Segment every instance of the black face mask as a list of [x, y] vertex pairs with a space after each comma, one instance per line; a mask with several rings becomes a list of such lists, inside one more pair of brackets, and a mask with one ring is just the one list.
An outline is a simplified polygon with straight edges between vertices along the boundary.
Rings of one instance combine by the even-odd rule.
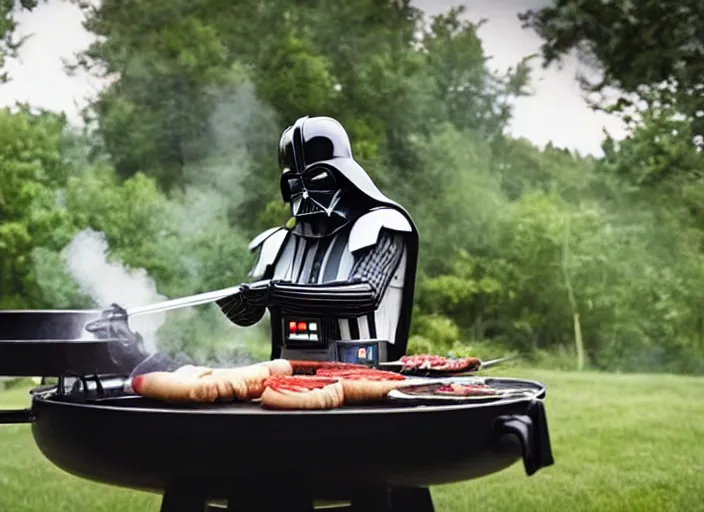
[[342, 190], [332, 172], [322, 167], [314, 166], [300, 173], [287, 172], [282, 177], [282, 187], [289, 199], [292, 215], [297, 219], [303, 221], [309, 220], [313, 221], [322, 217], [331, 217], [335, 215], [345, 216], [343, 212], [337, 208], [342, 197]]

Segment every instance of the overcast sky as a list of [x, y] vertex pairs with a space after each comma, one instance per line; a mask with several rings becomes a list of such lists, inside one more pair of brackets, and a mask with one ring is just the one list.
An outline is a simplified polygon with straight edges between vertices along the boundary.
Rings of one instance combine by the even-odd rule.
[[[32, 13], [24, 13], [19, 16], [19, 34], [32, 36], [21, 50], [20, 58], [6, 66], [13, 80], [8, 84], [0, 86], [0, 105], [11, 105], [19, 100], [49, 109], [66, 112], [71, 118], [77, 120], [77, 110], [100, 88], [97, 81], [86, 76], [68, 77], [63, 69], [62, 58], [68, 58], [91, 43], [91, 36], [81, 27], [81, 14], [76, 6], [64, 1], [50, 0], [49, 4], [42, 4]], [[620, 138], [623, 134], [620, 123], [615, 119], [593, 112], [587, 108], [575, 78], [578, 63], [571, 58], [562, 69], [542, 70], [537, 61], [533, 87], [534, 96], [520, 100], [516, 103], [511, 131], [514, 135], [525, 137], [541, 147], [551, 140], [555, 145], [601, 156], [600, 146], [604, 128], [614, 137]], [[468, 16], [474, 22], [486, 17], [488, 21], [480, 30], [486, 53], [492, 57], [491, 66], [503, 71], [527, 55], [538, 52], [541, 40], [531, 31], [521, 29], [517, 13], [540, 5], [546, 0], [415, 0], [416, 5], [431, 13], [443, 12], [451, 7], [463, 4], [468, 7]]]

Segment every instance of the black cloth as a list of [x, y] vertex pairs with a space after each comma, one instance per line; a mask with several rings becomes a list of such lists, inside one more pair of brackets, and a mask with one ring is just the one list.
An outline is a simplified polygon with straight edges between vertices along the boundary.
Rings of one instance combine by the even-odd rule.
[[269, 300], [270, 289], [268, 284], [258, 287], [251, 287], [247, 285], [241, 285], [240, 292], [216, 301], [216, 303], [229, 320], [238, 325], [244, 327], [250, 326], [256, 324], [264, 316]]
[[500, 416], [497, 420], [496, 426], [498, 433], [516, 435], [521, 445], [524, 468], [527, 476], [533, 475], [540, 469], [554, 464], [545, 410], [543, 402], [536, 399], [530, 406], [525, 415], [514, 415]]

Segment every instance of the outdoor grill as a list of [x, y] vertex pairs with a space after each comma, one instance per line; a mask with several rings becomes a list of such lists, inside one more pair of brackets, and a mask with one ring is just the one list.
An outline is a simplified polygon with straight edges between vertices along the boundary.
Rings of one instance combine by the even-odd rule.
[[[406, 503], [381, 499], [389, 489], [419, 489], [477, 478], [502, 470], [522, 460], [527, 476], [553, 463], [544, 406], [545, 388], [540, 383], [516, 379], [491, 378], [492, 385], [520, 386], [530, 392], [524, 396], [472, 403], [429, 404], [390, 400], [378, 404], [321, 411], [266, 411], [253, 402], [211, 405], [168, 405], [124, 392], [124, 385], [135, 364], [119, 339], [91, 340], [81, 326], [100, 312], [53, 312], [38, 313], [22, 328], [17, 328], [32, 312], [0, 312], [0, 375], [32, 375], [58, 378], [58, 383], [34, 388], [30, 409], [0, 412], [0, 423], [30, 423], [34, 440], [45, 457], [66, 472], [95, 482], [163, 494], [161, 511], [204, 511], [208, 503], [234, 510], [313, 510], [313, 501], [326, 500], [351, 502], [352, 510], [434, 510], [431, 502]], [[47, 324], [64, 327], [46, 330]]]

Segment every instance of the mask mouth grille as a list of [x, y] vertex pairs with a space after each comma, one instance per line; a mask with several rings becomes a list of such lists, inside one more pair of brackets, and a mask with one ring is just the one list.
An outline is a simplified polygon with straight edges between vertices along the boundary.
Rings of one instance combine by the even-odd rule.
[[318, 206], [315, 202], [311, 200], [306, 198], [302, 198], [299, 203], [300, 205], [298, 209], [297, 215], [303, 215], [319, 213], [324, 212], [324, 210]]
[[319, 215], [323, 215], [330, 216], [336, 212], [338, 205], [342, 195], [342, 191], [319, 193], [307, 191], [301, 194], [297, 194], [293, 199], [291, 204], [292, 214], [296, 217]]

